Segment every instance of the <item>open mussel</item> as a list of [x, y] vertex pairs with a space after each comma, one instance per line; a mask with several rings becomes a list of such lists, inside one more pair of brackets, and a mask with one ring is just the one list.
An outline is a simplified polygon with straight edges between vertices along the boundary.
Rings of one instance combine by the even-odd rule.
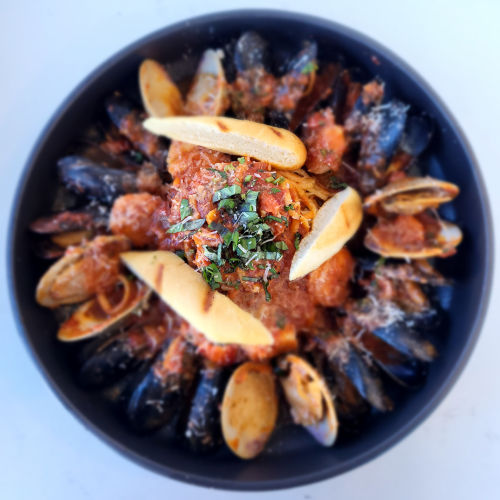
[[374, 227], [369, 230], [364, 240], [365, 246], [370, 250], [384, 257], [388, 257], [408, 259], [424, 259], [432, 257], [446, 257], [452, 255], [456, 252], [455, 248], [459, 245], [462, 239], [462, 233], [459, 227], [449, 222], [437, 220], [423, 213], [415, 215], [399, 215], [394, 218], [381, 218]]
[[223, 52], [211, 49], [207, 49], [203, 54], [194, 79], [186, 99], [186, 104], [185, 109], [188, 114], [195, 115], [199, 115], [216, 116], [223, 115], [229, 106], [228, 87], [221, 60], [223, 56]]
[[106, 108], [109, 116], [114, 125], [118, 128], [119, 132], [129, 140], [137, 151], [139, 151], [151, 161], [160, 172], [165, 168], [165, 161], [167, 152], [161, 141], [161, 139], [148, 131], [143, 127], [142, 122], [145, 117], [143, 113], [136, 107], [134, 103], [121, 94], [116, 93], [106, 100]]
[[306, 42], [303, 49], [288, 63], [285, 75], [281, 77], [277, 86], [269, 117], [270, 124], [282, 128], [289, 129], [290, 121], [297, 107], [298, 103], [305, 93], [312, 90], [316, 76], [317, 62], [316, 64], [317, 52], [317, 46], [316, 42]]
[[130, 240], [123, 236], [99, 236], [90, 242], [78, 247], [70, 247], [60, 259], [49, 268], [39, 281], [36, 292], [36, 299], [39, 304], [45, 307], [53, 308], [66, 304], [75, 304], [86, 300], [99, 291], [115, 283], [120, 271], [119, 254], [131, 248]]
[[397, 214], [412, 215], [419, 213], [429, 208], [437, 208], [442, 204], [453, 200], [459, 193], [459, 188], [454, 184], [429, 177], [407, 177], [390, 183], [385, 186], [366, 198], [364, 202], [364, 207], [369, 208], [379, 205], [384, 211]]
[[371, 193], [385, 182], [386, 170], [401, 140], [405, 124], [408, 106], [396, 100], [394, 100], [386, 104], [374, 107], [362, 120], [361, 135], [361, 144], [357, 168], [360, 174], [359, 186], [362, 192], [366, 194]]
[[166, 337], [166, 328], [161, 325], [147, 325], [140, 327], [133, 327], [126, 331], [105, 339], [98, 339], [87, 346], [81, 356], [82, 362], [79, 374], [79, 380], [82, 386], [96, 389], [112, 384], [127, 374], [133, 371], [143, 362], [154, 357]]
[[138, 381], [137, 386], [134, 388], [125, 410], [127, 419], [131, 427], [138, 432], [149, 432], [154, 431], [171, 422], [171, 419], [178, 415], [185, 404], [189, 404], [191, 391], [196, 375], [195, 350], [193, 345], [189, 344], [181, 337], [176, 337], [163, 351], [158, 358], [150, 367], [144, 377]]
[[303, 359], [295, 355], [290, 354], [279, 361], [278, 366], [280, 370], [280, 381], [286, 398], [291, 408], [291, 414], [295, 423], [304, 426], [309, 433], [323, 446], [332, 446], [337, 436], [338, 423], [331, 395], [323, 379], [311, 365]]
[[126, 171], [107, 168], [100, 165], [84, 157], [78, 156], [67, 156], [58, 161], [58, 169], [60, 180], [63, 184], [74, 192], [87, 198], [104, 204], [111, 205], [116, 198], [126, 193], [137, 192], [137, 178], [136, 174]]
[[79, 306], [67, 321], [60, 326], [57, 337], [60, 341], [73, 342], [89, 338], [117, 328], [122, 323], [127, 320], [130, 315], [143, 309], [147, 306], [151, 291], [147, 286], [138, 281], [132, 281], [120, 274], [113, 289], [100, 292], [93, 298]]
[[276, 79], [271, 73], [269, 45], [258, 33], [250, 31], [244, 33], [239, 39], [235, 48], [234, 60], [237, 71], [237, 76], [232, 86], [231, 97], [232, 108], [237, 118], [255, 121], [260, 123], [264, 122], [266, 109], [270, 106], [273, 101], [276, 85]]
[[270, 365], [248, 362], [239, 366], [232, 375], [226, 388], [222, 404], [221, 420], [224, 439], [229, 448], [240, 458], [249, 459], [256, 457], [263, 449], [274, 429], [278, 413], [278, 402], [274, 375]]
[[206, 359], [203, 366], [200, 370], [199, 379], [185, 422], [185, 427], [182, 429], [187, 446], [193, 451], [199, 453], [204, 453], [216, 451], [220, 448], [223, 442], [220, 416], [221, 414], [220, 407], [227, 378], [225, 369], [217, 366]]

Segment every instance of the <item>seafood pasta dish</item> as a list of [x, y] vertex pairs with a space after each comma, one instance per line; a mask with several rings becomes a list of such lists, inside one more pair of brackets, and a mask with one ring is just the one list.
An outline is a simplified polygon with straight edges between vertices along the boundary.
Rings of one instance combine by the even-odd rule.
[[443, 312], [434, 297], [436, 288], [453, 285], [434, 268], [434, 259], [452, 257], [463, 236], [458, 227], [442, 218], [439, 208], [460, 194], [457, 185], [425, 175], [425, 150], [432, 139], [433, 121], [428, 115], [386, 95], [384, 81], [345, 64], [340, 54], [331, 61], [319, 60], [317, 42], [308, 39], [282, 67], [273, 66], [272, 49], [261, 34], [250, 31], [223, 48], [207, 47], [190, 82], [175, 82], [161, 62], [145, 59], [138, 69], [138, 82], [132, 92], [117, 92], [106, 99], [101, 114], [57, 164], [58, 186], [53, 206], [30, 225], [35, 255], [50, 262], [35, 291], [39, 305], [53, 310], [59, 326], [56, 337], [65, 344], [76, 379], [83, 388], [103, 394], [116, 409], [117, 425], [127, 425], [133, 433], [152, 433], [169, 428], [171, 437], [196, 453], [216, 452], [225, 444], [238, 458], [251, 459], [263, 452], [276, 427], [300, 425], [322, 446], [333, 446], [339, 434], [360, 434], [373, 416], [393, 409], [392, 385], [412, 390], [424, 385], [429, 366], [438, 354], [426, 333], [437, 326]]

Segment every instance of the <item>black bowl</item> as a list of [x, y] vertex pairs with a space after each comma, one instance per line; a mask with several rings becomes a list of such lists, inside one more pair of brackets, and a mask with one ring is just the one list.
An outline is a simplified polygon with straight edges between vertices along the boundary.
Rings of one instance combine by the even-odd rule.
[[[20, 330], [41, 370], [65, 406], [89, 428], [118, 451], [142, 465], [173, 478], [201, 485], [228, 489], [259, 490], [291, 487], [326, 479], [354, 468], [379, 455], [407, 435], [428, 416], [448, 392], [464, 367], [477, 339], [487, 306], [493, 269], [492, 229], [486, 194], [475, 159], [459, 127], [436, 95], [419, 76], [395, 55], [363, 35], [326, 20], [286, 12], [249, 10], [215, 14], [176, 24], [137, 42], [106, 62], [81, 84], [63, 104], [42, 134], [25, 169], [13, 209], [9, 237], [10, 256], [8, 262], [12, 304]], [[348, 64], [362, 67], [368, 74], [379, 75], [386, 83], [387, 93], [411, 105], [413, 109], [424, 110], [434, 118], [436, 125], [435, 135], [426, 157], [427, 170], [432, 175], [445, 178], [461, 187], [460, 197], [447, 208], [447, 218], [457, 221], [464, 231], [464, 240], [456, 256], [439, 262], [440, 268], [456, 284], [442, 301], [449, 314], [438, 335], [440, 356], [431, 368], [427, 384], [420, 390], [398, 395], [394, 412], [373, 420], [363, 434], [351, 439], [344, 439], [331, 449], [320, 448], [300, 427], [277, 434], [264, 454], [254, 461], [242, 461], [225, 451], [211, 458], [194, 455], [156, 436], [140, 437], [129, 432], [114, 416], [108, 405], [96, 395], [83, 391], [75, 382], [73, 373], [55, 336], [56, 325], [50, 311], [38, 306], [34, 299], [35, 286], [46, 265], [34, 257], [30, 249], [27, 226], [35, 217], [47, 212], [54, 194], [56, 162], [102, 107], [104, 98], [127, 82], [135, 80], [140, 62], [147, 57], [171, 63], [169, 68], [175, 79], [180, 80], [193, 74], [200, 54], [208, 47], [220, 47], [245, 30], [258, 30], [270, 41], [278, 56], [296, 49], [300, 40], [313, 37], [320, 47], [320, 60], [327, 60], [338, 51], [344, 55]]]

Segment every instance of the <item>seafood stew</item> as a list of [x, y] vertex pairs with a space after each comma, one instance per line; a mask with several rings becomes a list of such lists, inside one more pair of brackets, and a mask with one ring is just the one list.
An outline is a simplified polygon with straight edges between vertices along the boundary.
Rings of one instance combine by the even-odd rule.
[[[321, 366], [321, 362], [322, 361], [312, 358], [317, 357], [317, 353], [311, 351], [311, 352], [307, 351], [305, 352], [301, 349], [305, 349], [305, 347], [301, 346], [300, 345], [300, 350], [299, 354], [303, 357], [307, 357], [310, 364], [313, 365]], [[359, 281], [361, 278], [357, 274], [359, 270], [358, 268], [362, 268], [364, 273], [368, 274], [374, 270], [370, 271], [370, 263], [365, 263], [361, 266], [362, 265], [358, 263], [357, 267], [356, 265], [355, 279]], [[354, 240], [348, 244], [348, 246], [351, 251], [351, 252], [355, 257], [356, 261], [362, 257], [362, 255], [354, 253], [353, 249], [357, 244], [359, 249], [359, 243]], [[363, 339], [363, 343], [366, 345], [371, 345], [371, 349], [375, 350], [375, 348], [373, 344], [375, 342], [374, 340], [370, 341], [367, 337], [367, 339]], [[118, 284], [118, 289], [122, 290], [122, 289], [126, 287], [121, 281], [119, 285]], [[118, 303], [113, 301], [113, 297], [109, 297], [111, 305], [112, 306]], [[297, 133], [299, 136], [305, 139], [300, 130], [298, 130]], [[432, 354], [427, 353], [428, 358], [426, 359], [430, 359], [434, 355], [431, 353]], [[340, 412], [339, 408], [335, 408], [338, 415], [340, 415], [341, 412]], [[132, 192], [123, 196], [129, 196], [134, 193], [132, 189]], [[339, 427], [341, 434], [342, 432], [342, 424], [340, 424]], [[329, 380], [326, 374], [324, 376], [325, 380]], [[375, 402], [377, 398], [372, 397], [371, 399]], [[387, 261], [388, 266], [389, 265], [393, 263], [390, 261]], [[424, 348], [423, 351], [427, 352], [429, 350]], [[385, 406], [384, 405], [379, 403], [380, 408], [381, 407]], [[76, 236], [71, 235], [72, 239], [74, 237], [78, 237], [78, 235]], [[76, 345], [71, 347], [76, 349], [77, 347]], [[358, 187], [360, 186], [356, 186], [360, 191], [361, 192], [362, 190]], [[371, 214], [369, 215], [374, 217], [376, 216], [372, 214]], [[340, 375], [336, 377], [340, 380]], [[362, 389], [361, 388], [361, 392], [358, 389], [358, 393], [359, 392], [362, 393]], [[356, 353], [352, 354], [355, 358]], [[366, 252], [363, 249], [361, 253]], [[412, 356], [416, 353], [412, 352]], [[390, 406], [387, 402], [386, 406]], [[419, 356], [423, 355], [420, 352]], [[327, 306], [330, 307], [336, 307], [334, 306]], [[281, 362], [281, 357], [280, 360], [276, 360]], [[321, 202], [319, 202], [319, 205], [321, 205]], [[202, 373], [201, 369], [199, 373]], [[99, 233], [93, 233], [96, 234], [101, 234]], [[321, 75], [321, 72], [318, 73]], [[444, 282], [440, 282], [441, 284]], [[382, 334], [382, 338], [384, 338], [383, 336]], [[424, 346], [425, 348], [425, 344], [424, 342]], [[365, 210], [368, 210], [368, 206], [367, 209]], [[234, 157], [233, 160], [235, 160]], [[374, 336], [376, 336], [375, 333]], [[126, 183], [121, 183], [124, 184]], [[434, 247], [436, 246], [435, 244]], [[426, 286], [428, 285], [423, 285]], [[369, 332], [372, 333], [374, 332]], [[374, 407], [376, 406], [371, 406]], [[361, 433], [360, 436], [362, 435]]]

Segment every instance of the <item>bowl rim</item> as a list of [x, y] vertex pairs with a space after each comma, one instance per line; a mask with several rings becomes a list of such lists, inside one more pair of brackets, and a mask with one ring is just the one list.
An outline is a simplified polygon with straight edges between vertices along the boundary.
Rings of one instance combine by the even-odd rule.
[[[475, 347], [485, 319], [491, 295], [494, 266], [494, 237], [490, 205], [487, 192], [478, 162], [470, 144], [454, 116], [428, 83], [411, 67], [396, 54], [368, 36], [336, 22], [302, 13], [272, 9], [233, 9], [189, 18], [159, 29], [131, 43], [104, 61], [95, 69], [63, 100], [40, 133], [31, 151], [18, 182], [9, 218], [7, 246], [7, 272], [10, 302], [16, 326], [32, 359], [52, 390], [63, 404], [84, 426], [121, 455], [150, 470], [173, 479], [200, 486], [230, 490], [262, 491], [291, 488], [329, 479], [365, 464], [394, 446], [418, 427], [438, 406], [450, 391], [463, 371]], [[19, 293], [14, 273], [15, 256], [14, 251], [14, 234], [19, 222], [19, 214], [29, 178], [35, 167], [36, 160], [60, 119], [91, 83], [99, 78], [130, 53], [153, 41], [186, 27], [195, 27], [212, 21], [233, 20], [242, 16], [274, 18], [278, 21], [285, 20], [309, 23], [337, 33], [374, 49], [389, 59], [398, 69], [416, 82], [433, 100], [443, 115], [447, 118], [467, 156], [481, 196], [481, 207], [485, 217], [486, 263], [479, 308], [476, 312], [474, 323], [461, 354], [434, 395], [396, 432], [377, 445], [345, 462], [320, 471], [286, 479], [259, 481], [243, 481], [212, 478], [180, 471], [168, 466], [158, 464], [152, 460], [130, 449], [101, 430], [73, 405], [42, 362], [27, 333], [17, 299]]]

